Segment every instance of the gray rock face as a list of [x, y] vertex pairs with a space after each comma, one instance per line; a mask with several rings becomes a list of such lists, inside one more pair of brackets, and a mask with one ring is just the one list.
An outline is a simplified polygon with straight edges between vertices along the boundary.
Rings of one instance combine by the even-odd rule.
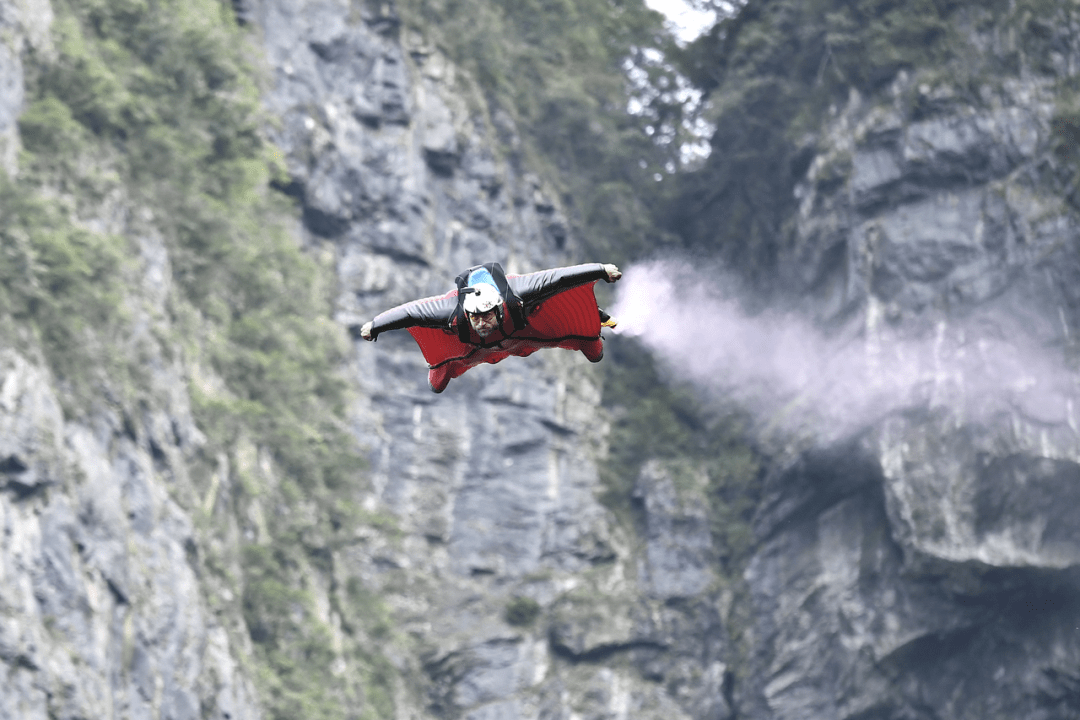
[[[963, 373], [942, 362], [922, 399], [830, 447], [777, 456], [755, 522], [758, 544], [745, 575], [746, 597], [735, 598], [717, 574], [706, 480], [655, 461], [633, 482], [633, 532], [596, 500], [607, 432], [596, 369], [578, 355], [555, 351], [472, 370], [437, 396], [426, 387], [426, 365], [408, 335], [388, 332], [376, 345], [357, 341], [349, 368], [356, 392], [350, 423], [369, 460], [372, 490], [355, 499], [367, 512], [392, 514], [400, 532], [359, 534], [353, 543], [326, 548], [332, 577], [307, 577], [307, 587], [334, 632], [333, 592], [353, 578], [386, 604], [397, 638], [384, 648], [401, 680], [393, 689], [398, 717], [498, 720], [601, 718], [1033, 718], [1067, 718], [1079, 714], [1080, 642], [1075, 631], [1080, 533], [1072, 517], [1080, 476], [1075, 377], [1060, 359], [1080, 322], [1074, 212], [1051, 194], [1052, 78], [1007, 79], [970, 108], [945, 87], [901, 75], [889, 97], [853, 100], [823, 132], [800, 193], [794, 244], [780, 259], [785, 282], [807, 295], [823, 324], [859, 321], [868, 350], [886, 352], [896, 338], [937, 336], [940, 354], [967, 352]], [[0, 360], [0, 718], [93, 717], [261, 717], [238, 647], [207, 600], [214, 580], [198, 575], [196, 523], [175, 499], [196, 497], [187, 469], [201, 436], [188, 409], [186, 377], [202, 383], [201, 370], [153, 358], [157, 403], [135, 418], [106, 405], [80, 421], [65, 417], [40, 362], [3, 349]], [[272, 81], [264, 98], [290, 177], [279, 189], [300, 199], [297, 236], [310, 252], [330, 259], [338, 276], [335, 320], [351, 327], [400, 302], [445, 291], [461, 268], [497, 259], [512, 273], [600, 258], [584, 258], [555, 197], [524, 163], [511, 119], [488, 108], [470, 80], [423, 40], [406, 34], [392, 4], [323, 0], [245, 0], [232, 4], [264, 47]], [[24, 46], [47, 42], [48, 5], [0, 0], [0, 156], [14, 168]], [[138, 312], [165, 323], [170, 257], [159, 239], [139, 238], [143, 279]], [[229, 473], [224, 459], [206, 492], [186, 507], [213, 509]], [[1024, 347], [1011, 356], [974, 352], [981, 339], [1022, 338]], [[999, 394], [965, 380], [973, 368], [1007, 388]], [[260, 504], [250, 503], [252, 538], [265, 531]], [[514, 617], [508, 610], [523, 601], [536, 612]]]
[[[95, 427], [64, 419], [47, 376], [12, 350], [0, 353], [0, 434], [3, 438], [5, 491], [0, 496], [0, 524], [3, 528], [4, 552], [0, 554], [0, 647], [0, 717], [25, 719], [55, 717], [150, 717], [199, 718], [206, 712], [238, 718], [260, 718], [248, 683], [237, 665], [224, 630], [207, 611], [198, 578], [187, 559], [194, 546], [192, 522], [171, 498], [164, 478], [170, 473], [153, 457], [147, 433], [131, 438], [122, 418], [102, 412]], [[180, 449], [164, 444], [173, 460]]]
[[639, 565], [639, 575], [653, 596], [667, 599], [693, 597], [703, 592], [712, 579], [712, 539], [707, 505], [699, 502], [704, 492], [704, 481], [696, 493], [688, 493], [689, 497], [680, 498], [672, 478], [656, 464], [646, 465], [639, 478], [633, 497], [643, 505], [645, 521], [645, 553]]
[[[334, 644], [342, 641], [333, 594], [356, 579], [388, 609], [397, 641], [383, 648], [398, 675], [387, 681], [400, 717], [477, 718], [725, 718], [730, 716], [728, 659], [709, 566], [710, 529], [701, 512], [703, 488], [676, 486], [661, 468], [642, 477], [637, 492], [649, 530], [643, 552], [596, 499], [606, 431], [595, 368], [579, 355], [558, 351], [474, 369], [437, 396], [428, 389], [423, 358], [407, 334], [389, 333], [375, 345], [357, 341], [350, 372], [356, 383], [351, 425], [369, 460], [372, 491], [355, 499], [368, 512], [394, 515], [399, 533], [360, 533], [354, 542], [323, 548], [332, 571], [303, 581]], [[189, 475], [204, 439], [189, 410], [188, 382], [213, 390], [216, 382], [208, 368], [166, 360], [152, 329], [169, 335], [170, 256], [159, 236], [125, 226], [122, 212], [102, 222], [105, 231], [134, 236], [141, 278], [130, 299], [151, 379], [153, 399], [136, 418], [103, 401], [83, 419], [66, 418], [42, 363], [5, 350], [0, 356], [0, 523], [5, 530], [0, 575], [0, 718], [78, 717], [257, 718], [262, 716], [242, 659], [249, 652], [231, 591], [206, 568], [202, 556], [230, 557], [229, 543], [264, 540], [266, 521], [258, 498], [237, 502], [237, 518], [220, 509], [238, 492], [232, 483], [242, 472], [263, 473], [261, 450], [246, 446], [219, 460], [198, 488]], [[419, 38], [404, 37], [392, 4], [326, 0], [244, 0], [233, 7], [264, 47], [272, 81], [264, 102], [277, 120], [268, 131], [283, 152], [290, 177], [278, 189], [300, 199], [297, 237], [310, 252], [332, 261], [339, 283], [335, 319], [350, 327], [397, 303], [446, 290], [460, 269], [493, 259], [514, 273], [602, 258], [581, 258], [558, 202], [521, 159], [512, 119], [490, 111], [469, 80]], [[0, 125], [4, 152], [12, 158], [22, 97], [19, 52], [34, 37], [21, 12], [34, 3], [0, 4], [0, 23], [17, 41], [1, 46]], [[521, 598], [535, 602], [536, 616], [513, 625], [506, 609]], [[196, 532], [212, 516], [223, 528]]]
[[[802, 455], [773, 471], [756, 527], [761, 544], [745, 574], [752, 596], [751, 660], [741, 673], [740, 712], [752, 718], [1071, 718], [1080, 710], [1073, 692], [1080, 641], [1075, 629], [1079, 525], [1072, 510], [1080, 473], [1075, 374], [1067, 360], [1077, 322], [1077, 255], [1068, 247], [1077, 230], [1077, 215], [1056, 193], [1051, 134], [1056, 77], [1027, 76], [984, 89], [982, 104], [960, 103], [951, 88], [902, 74], [891, 89], [892, 98], [853, 99], [828, 129], [799, 192], [796, 244], [781, 261], [791, 285], [815, 299], [814, 310], [823, 323], [859, 322], [868, 352], [889, 354], [901, 338], [934, 338], [938, 369], [923, 394], [848, 442]], [[929, 111], [917, 115], [899, 100], [915, 95]], [[1070, 58], [1080, 58], [1080, 47], [1061, 36]]]
[[[53, 718], [260, 718], [250, 684], [240, 669], [225, 632], [204, 603], [201, 583], [187, 557], [194, 548], [192, 521], [170, 496], [170, 485], [185, 484], [184, 455], [198, 434], [183, 402], [148, 410], [144, 419], [127, 418], [106, 407], [79, 422], [64, 416], [50, 377], [37, 362], [7, 348], [0, 348], [0, 663], [0, 718], [26, 720]], [[17, 118], [24, 108], [23, 61], [27, 49], [48, 53], [53, 10], [47, 0], [0, 1], [0, 170], [14, 176], [18, 139]], [[164, 371], [156, 388], [164, 398], [184, 384]], [[163, 316], [164, 297], [148, 295], [152, 311]], [[146, 263], [148, 285], [163, 286], [153, 278], [153, 262]]]
[[[746, 573], [753, 595], [755, 663], [744, 697], [750, 717], [920, 717], [924, 707], [949, 708], [950, 717], [1067, 717], [1073, 711], [1066, 687], [1078, 652], [1069, 624], [1076, 611], [1075, 571], [1054, 569], [1059, 556], [1052, 556], [1037, 566], [1031, 554], [1018, 567], [1016, 543], [999, 542], [996, 555], [975, 544], [956, 543], [968, 556], [945, 559], [928, 555], [895, 518], [892, 494], [900, 483], [885, 478], [887, 496], [883, 496], [881, 478], [872, 474], [811, 512], [788, 515], [763, 544]], [[979, 501], [959, 507], [939, 506], [933, 500], [954, 489], [943, 482], [908, 510], [939, 513], [936, 519], [980, 513]], [[1025, 529], [1023, 513], [1001, 512], [1000, 506], [993, 520], [1014, 536]], [[785, 483], [818, 482], [821, 469], [793, 468]], [[1015, 488], [1001, 482], [991, 494], [1015, 493]], [[934, 458], [919, 455], [918, 466], [929, 471]], [[967, 456], [955, 452], [948, 457], [950, 463], [961, 464]], [[874, 461], [874, 447], [866, 446], [868, 464]], [[1052, 526], [1060, 513], [1046, 512]], [[1031, 462], [1011, 457], [1006, 464]], [[1000, 479], [995, 472], [984, 480]]]
[[[962, 107], [940, 117], [912, 120], [901, 100], [911, 94], [932, 94], [930, 88], [904, 76], [893, 85], [894, 106], [868, 102], [854, 95], [846, 115], [826, 134], [829, 139], [812, 164], [805, 182], [796, 190], [801, 199], [797, 247], [782, 260], [783, 271], [796, 286], [817, 295], [824, 320], [879, 301], [907, 319], [927, 310], [968, 310], [996, 299], [1006, 305], [1015, 298], [1000, 298], [1007, 291], [1036, 313], [1055, 309], [1061, 293], [1044, 286], [1031, 269], [1043, 262], [1073, 222], [1058, 201], [1038, 189], [1037, 165], [1049, 152], [1051, 116], [1054, 112], [1052, 89], [1006, 81], [985, 108]], [[1046, 266], [1061, 289], [1070, 278], [1056, 275], [1067, 268]], [[836, 171], [849, 178], [839, 193], [833, 186]]]
[[[360, 398], [354, 410], [354, 430], [368, 449], [374, 492], [362, 501], [370, 509], [392, 511], [405, 535], [397, 548], [379, 541], [338, 555], [335, 564], [361, 577], [392, 606], [398, 627], [416, 637], [423, 651], [417, 680], [428, 696], [405, 701], [416, 716], [505, 720], [578, 717], [581, 712], [614, 717], [727, 717], [730, 711], [721, 689], [726, 677], [720, 619], [708, 599], [710, 532], [691, 494], [679, 500], [669, 480], [644, 477], [639, 492], [651, 525], [648, 559], [639, 564], [633, 542], [596, 499], [606, 431], [595, 368], [577, 353], [549, 352], [471, 370], [438, 396], [429, 391], [424, 360], [407, 333], [387, 333], [375, 344], [357, 340], [353, 372]], [[336, 317], [353, 326], [398, 303], [448, 290], [456, 273], [474, 264], [498, 260], [511, 273], [605, 258], [580, 258], [557, 201], [523, 165], [512, 121], [503, 113], [491, 113], [469, 79], [420, 38], [403, 35], [391, 4], [367, 5], [358, 14], [348, 2], [267, 0], [253, 5], [249, 17], [261, 28], [275, 80], [265, 102], [283, 122], [276, 139], [285, 152], [295, 194], [302, 199], [305, 242], [333, 250], [340, 286]], [[540, 616], [524, 627], [508, 625], [503, 614], [514, 597], [536, 600]], [[713, 638], [705, 647], [697, 644], [701, 632]]]

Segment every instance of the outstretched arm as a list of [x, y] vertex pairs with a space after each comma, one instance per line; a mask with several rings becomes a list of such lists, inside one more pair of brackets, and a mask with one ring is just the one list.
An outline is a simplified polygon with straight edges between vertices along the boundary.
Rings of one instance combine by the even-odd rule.
[[607, 282], [616, 282], [623, 275], [614, 264], [589, 263], [575, 266], [551, 269], [508, 278], [510, 286], [526, 306], [534, 306], [562, 291], [601, 279]]
[[372, 342], [379, 334], [386, 331], [419, 326], [424, 327], [447, 327], [456, 306], [456, 297], [452, 293], [448, 296], [436, 296], [410, 302], [385, 311], [361, 327], [359, 336]]

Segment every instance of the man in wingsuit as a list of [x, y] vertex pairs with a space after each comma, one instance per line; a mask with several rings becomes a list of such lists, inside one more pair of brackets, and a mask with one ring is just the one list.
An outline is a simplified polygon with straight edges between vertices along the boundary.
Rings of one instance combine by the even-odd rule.
[[376, 340], [379, 334], [388, 330], [407, 329], [416, 341], [429, 365], [429, 384], [434, 392], [441, 393], [452, 379], [481, 363], [496, 363], [511, 355], [524, 357], [542, 348], [555, 347], [581, 351], [591, 362], [599, 362], [603, 355], [602, 327], [614, 327], [617, 322], [597, 306], [592, 286], [598, 281], [615, 282], [623, 275], [615, 265], [595, 263], [551, 269], [522, 275], [506, 275], [498, 262], [472, 267], [457, 277], [456, 288], [445, 294], [412, 301], [383, 312], [359, 329], [359, 336], [370, 341]]

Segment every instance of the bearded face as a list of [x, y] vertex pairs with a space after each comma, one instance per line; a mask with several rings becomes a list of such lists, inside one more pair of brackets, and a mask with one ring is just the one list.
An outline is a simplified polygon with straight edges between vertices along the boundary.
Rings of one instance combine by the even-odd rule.
[[485, 338], [495, 331], [498, 326], [498, 318], [495, 309], [482, 313], [467, 313], [470, 324], [473, 329], [480, 337]]

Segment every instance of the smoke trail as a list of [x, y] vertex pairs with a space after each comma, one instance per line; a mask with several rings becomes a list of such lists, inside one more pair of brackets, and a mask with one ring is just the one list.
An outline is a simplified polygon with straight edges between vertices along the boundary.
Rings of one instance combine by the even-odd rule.
[[763, 424], [790, 430], [809, 430], [820, 439], [839, 437], [869, 425], [895, 411], [910, 408], [947, 408], [964, 422], [987, 422], [1004, 412], [1018, 412], [1030, 421], [1048, 425], [1067, 424], [1076, 432], [1074, 405], [1077, 377], [1066, 368], [1060, 349], [1055, 353], [1005, 317], [967, 318], [962, 324], [941, 322], [927, 336], [905, 337], [875, 315], [880, 314], [872, 305], [863, 324], [844, 333], [826, 334], [796, 313], [766, 312], [748, 315], [724, 275], [684, 261], [651, 261], [630, 267], [621, 281], [613, 311], [620, 321], [619, 333], [636, 337], [677, 374], [752, 411]]

